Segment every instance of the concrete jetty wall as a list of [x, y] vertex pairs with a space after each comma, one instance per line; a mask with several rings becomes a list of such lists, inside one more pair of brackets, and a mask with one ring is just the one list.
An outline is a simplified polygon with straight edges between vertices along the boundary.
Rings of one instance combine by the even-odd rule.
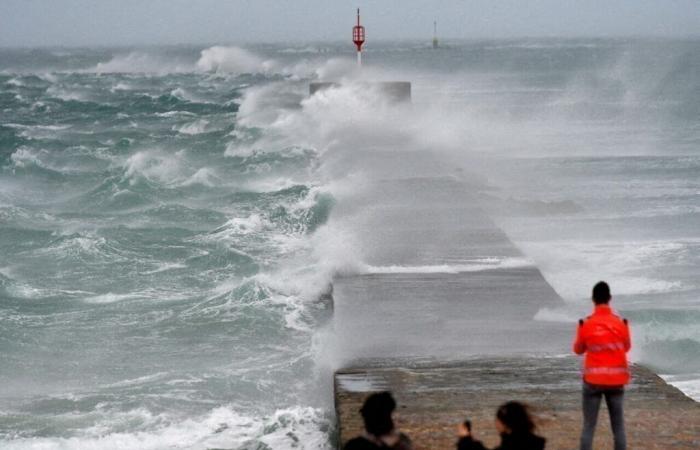
[[[541, 418], [541, 432], [549, 441], [548, 449], [576, 448], [580, 424], [580, 378], [576, 358], [554, 356], [569, 355], [575, 324], [536, 321], [537, 312], [562, 302], [534, 264], [529, 263], [484, 211], [482, 192], [489, 188], [475, 176], [434, 163], [427, 154], [397, 154], [388, 150], [361, 156], [372, 181], [352, 202], [339, 204], [334, 214], [345, 215], [362, 234], [358, 246], [369, 269], [363, 274], [335, 279], [332, 354], [342, 357], [342, 367], [335, 375], [335, 398], [341, 444], [361, 431], [359, 408], [367, 393], [385, 389], [394, 392], [400, 405], [399, 423], [414, 439], [418, 450], [453, 447], [455, 423], [470, 417], [477, 433], [491, 447], [497, 442], [492, 420], [496, 407], [507, 400], [523, 400], [535, 406]], [[700, 411], [694, 402], [644, 368], [636, 367], [627, 400], [631, 448], [700, 448]], [[595, 448], [610, 448], [609, 426], [603, 413]]]
[[559, 305], [562, 301], [542, 276], [494, 223], [481, 205], [481, 191], [487, 187], [475, 177], [468, 175], [443, 175], [417, 176], [402, 173], [400, 166], [411, 160], [414, 167], [426, 167], [431, 164], [426, 155], [401, 155], [401, 162], [391, 153], [373, 155], [380, 167], [388, 157], [397, 169], [374, 182], [356, 202], [361, 211], [349, 220], [362, 232], [361, 252], [364, 259], [373, 269], [368, 273], [334, 279], [334, 353], [344, 357], [346, 367], [359, 361], [392, 359], [406, 361], [429, 359], [437, 361], [461, 360], [478, 355], [503, 354], [568, 353], [572, 337], [572, 325], [553, 322], [538, 322], [533, 319], [541, 309]]
[[[468, 418], [472, 421], [474, 434], [491, 449], [500, 442], [493, 423], [497, 406], [509, 400], [523, 401], [532, 406], [538, 420], [538, 433], [547, 438], [547, 449], [577, 449], [581, 423], [579, 363], [575, 358], [547, 358], [515, 357], [511, 358], [480, 358], [458, 363], [384, 367], [355, 367], [338, 371], [335, 376], [335, 393], [340, 443], [362, 432], [362, 424], [358, 411], [368, 393], [386, 389], [391, 390], [398, 401], [397, 423], [411, 437], [417, 450], [454, 448], [456, 424]], [[628, 449], [700, 449], [700, 405], [643, 367], [635, 366], [633, 370], [633, 382], [628, 388], [625, 402]], [[612, 439], [607, 412], [603, 404], [594, 445], [594, 449], [612, 449]]]

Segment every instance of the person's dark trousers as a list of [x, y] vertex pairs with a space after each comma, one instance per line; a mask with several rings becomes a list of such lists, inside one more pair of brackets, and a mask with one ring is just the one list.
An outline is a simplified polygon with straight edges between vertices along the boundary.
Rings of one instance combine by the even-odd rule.
[[580, 443], [580, 450], [591, 450], [602, 396], [606, 398], [605, 399], [609, 414], [614, 438], [614, 450], [626, 450], [626, 438], [625, 434], [623, 410], [624, 387], [607, 387], [591, 385], [584, 382], [582, 398], [583, 402], [583, 428]]

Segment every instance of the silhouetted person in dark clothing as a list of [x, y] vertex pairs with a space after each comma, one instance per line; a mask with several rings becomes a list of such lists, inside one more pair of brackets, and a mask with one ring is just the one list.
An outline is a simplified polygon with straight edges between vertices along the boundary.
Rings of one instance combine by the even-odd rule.
[[481, 441], [474, 439], [471, 432], [471, 422], [467, 420], [459, 424], [458, 429], [458, 433], [459, 439], [457, 443], [457, 450], [486, 450]]
[[526, 406], [519, 402], [511, 401], [500, 406], [496, 415], [496, 427], [501, 437], [501, 444], [494, 450], [543, 450], [545, 447], [545, 439], [534, 434], [536, 426], [530, 415]]
[[365, 427], [365, 433], [361, 436], [352, 439], [345, 444], [344, 450], [374, 450], [379, 449], [412, 450], [412, 444], [410, 440], [407, 436], [395, 429], [392, 414], [396, 407], [396, 402], [388, 391], [369, 395], [360, 411]]

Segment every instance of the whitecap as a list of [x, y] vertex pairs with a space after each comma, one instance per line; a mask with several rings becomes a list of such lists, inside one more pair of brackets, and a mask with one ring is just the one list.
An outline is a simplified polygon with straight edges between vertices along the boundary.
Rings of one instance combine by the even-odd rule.
[[185, 116], [193, 116], [197, 115], [188, 111], [183, 111], [175, 110], [173, 111], [169, 111], [161, 113], [155, 113], [155, 116], [164, 118], [180, 116], [180, 115]]
[[108, 293], [104, 294], [88, 297], [84, 299], [84, 303], [95, 304], [106, 304], [118, 302], [126, 300], [130, 300], [140, 298], [142, 297], [140, 295], [132, 294], [123, 294]]
[[179, 87], [169, 92], [172, 96], [185, 101], [196, 103], [201, 101], [200, 99], [194, 96], [190, 93], [184, 89]]
[[133, 87], [123, 82], [118, 82], [118, 83], [110, 88], [110, 91], [113, 93], [121, 91], [128, 91], [133, 89]]
[[203, 50], [202, 49], [200, 57], [196, 64], [197, 68], [202, 71], [209, 72], [246, 73], [268, 72], [274, 68], [276, 63], [270, 60], [266, 61], [249, 51], [238, 47], [214, 46]]
[[36, 152], [24, 147], [23, 146], [10, 155], [10, 159], [15, 166], [19, 168], [25, 168], [31, 165], [35, 165], [42, 168], [41, 161], [37, 152]]
[[156, 181], [168, 185], [179, 182], [182, 178], [182, 152], [168, 153], [158, 150], [147, 150], [134, 153], [128, 158], [124, 164], [124, 179], [128, 179], [131, 184], [135, 184], [141, 177], [149, 181]]
[[220, 227], [212, 234], [222, 237], [230, 235], [245, 235], [254, 233], [258, 233], [271, 224], [258, 213], [254, 213], [249, 216], [232, 218], [221, 227]]
[[205, 133], [206, 129], [209, 124], [208, 120], [199, 119], [194, 121], [181, 126], [182, 127], [174, 127], [173, 129], [178, 131], [179, 133], [189, 135], [195, 135]]
[[184, 186], [203, 185], [201, 186], [211, 187], [216, 186], [220, 180], [216, 173], [213, 169], [208, 168], [204, 167], [199, 169], [191, 176], [184, 181], [181, 185]]
[[[3, 442], [5, 450], [23, 450], [40, 448], [44, 450], [63, 450], [69, 448], [77, 448], [85, 450], [112, 449], [129, 449], [156, 450], [166, 448], [181, 448], [200, 450], [211, 448], [237, 448], [257, 442], [272, 448], [328, 449], [332, 448], [326, 431], [330, 425], [328, 417], [322, 409], [300, 406], [281, 409], [264, 416], [250, 416], [239, 412], [232, 406], [223, 406], [213, 409], [205, 415], [181, 419], [164, 413], [154, 414], [144, 407], [124, 412], [110, 410], [103, 406], [97, 410], [102, 419], [94, 426], [84, 430], [81, 434], [65, 437], [24, 437]], [[123, 423], [139, 423], [138, 429], [129, 432], [123, 431]]]
[[85, 101], [87, 98], [84, 93], [78, 92], [55, 86], [50, 86], [46, 92], [49, 96], [65, 101]]
[[144, 275], [150, 275], [164, 272], [177, 269], [185, 268], [188, 266], [183, 263], [163, 263], [153, 270], [144, 272], [141, 273]]
[[25, 86], [24, 82], [20, 79], [16, 77], [6, 81], [5, 84], [11, 86], [17, 87], [21, 87]]
[[159, 55], [140, 52], [133, 52], [126, 54], [116, 55], [108, 61], [99, 63], [93, 68], [86, 71], [99, 74], [114, 73], [151, 73], [160, 74], [171, 73], [190, 72], [194, 69], [191, 65], [177, 61], [168, 59]]

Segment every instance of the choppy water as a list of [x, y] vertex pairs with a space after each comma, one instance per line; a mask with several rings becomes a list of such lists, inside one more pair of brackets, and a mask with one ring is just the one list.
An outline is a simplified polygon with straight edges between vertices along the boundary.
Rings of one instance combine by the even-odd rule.
[[308, 80], [355, 77], [351, 49], [344, 45], [120, 49], [0, 50], [0, 443], [6, 448], [331, 448], [332, 430], [328, 364], [318, 359], [319, 331], [333, 312], [327, 296], [334, 273], [374, 270], [350, 244], [369, 232], [332, 219], [336, 204], [351, 201], [365, 174], [351, 150], [382, 144], [400, 151], [432, 151], [437, 158], [479, 173], [492, 185], [490, 206], [499, 223], [567, 302], [559, 309], [538, 312], [538, 320], [573, 321], [586, 311], [589, 288], [597, 279], [609, 279], [617, 306], [634, 324], [636, 359], [652, 366], [696, 398], [700, 397], [700, 285], [696, 282], [700, 258], [700, 41], [539, 40], [463, 42], [435, 51], [420, 44], [381, 44], [367, 49], [365, 78], [412, 80], [415, 106], [398, 111], [350, 88], [305, 100]]

